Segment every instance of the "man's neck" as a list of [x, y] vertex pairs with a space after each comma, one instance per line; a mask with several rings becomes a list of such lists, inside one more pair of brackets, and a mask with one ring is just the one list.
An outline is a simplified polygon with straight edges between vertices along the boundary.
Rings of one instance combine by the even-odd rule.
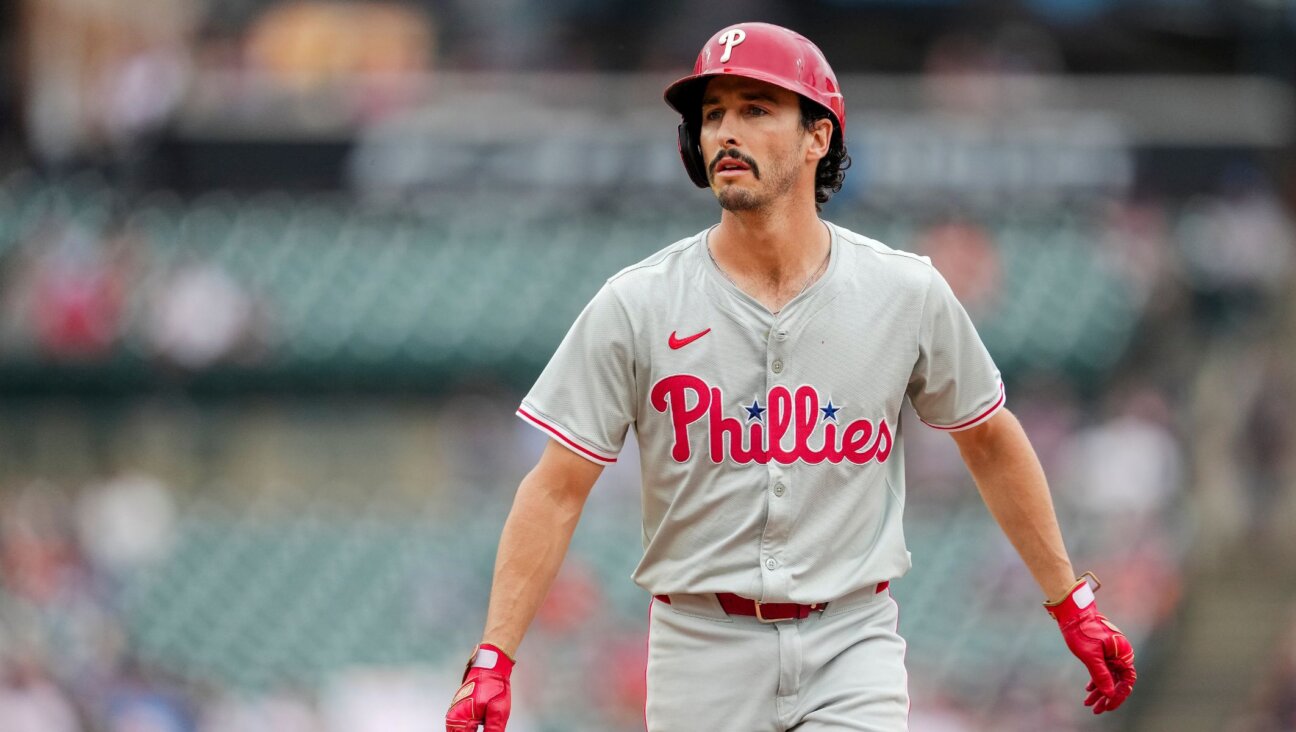
[[812, 205], [780, 210], [723, 211], [720, 224], [708, 239], [712, 253], [720, 267], [733, 277], [776, 290], [784, 290], [793, 286], [799, 287], [826, 257], [830, 246], [830, 235]]

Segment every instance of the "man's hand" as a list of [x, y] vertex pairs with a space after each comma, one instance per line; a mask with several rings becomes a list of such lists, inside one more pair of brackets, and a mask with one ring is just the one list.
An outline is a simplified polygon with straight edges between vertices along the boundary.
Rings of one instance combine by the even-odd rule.
[[1097, 587], [1102, 585], [1092, 573], [1086, 572], [1060, 601], [1044, 603], [1045, 608], [1058, 623], [1067, 646], [1086, 666], [1092, 679], [1086, 688], [1089, 694], [1084, 703], [1092, 708], [1095, 715], [1118, 708], [1130, 694], [1137, 678], [1134, 662], [1134, 652], [1125, 635], [1113, 624], [1097, 611], [1094, 595], [1085, 577], [1092, 577]]
[[477, 732], [480, 724], [485, 726], [484, 732], [504, 732], [511, 709], [510, 675], [516, 662], [495, 645], [481, 643], [469, 660], [463, 679], [463, 684], [453, 698], [446, 716], [446, 732]]

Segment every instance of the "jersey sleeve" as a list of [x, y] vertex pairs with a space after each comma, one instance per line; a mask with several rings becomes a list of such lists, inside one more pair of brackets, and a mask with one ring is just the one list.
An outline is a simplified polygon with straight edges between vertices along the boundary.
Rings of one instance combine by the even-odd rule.
[[941, 274], [932, 267], [919, 330], [918, 355], [909, 380], [907, 394], [919, 418], [931, 427], [948, 431], [964, 430], [985, 422], [1004, 405], [1005, 395], [1000, 374], [968, 315]]
[[624, 442], [628, 427], [634, 420], [635, 359], [633, 334], [628, 312], [609, 284], [605, 284], [589, 303], [575, 321], [517, 411], [518, 416], [545, 432], [569, 449], [599, 465], [615, 462]]

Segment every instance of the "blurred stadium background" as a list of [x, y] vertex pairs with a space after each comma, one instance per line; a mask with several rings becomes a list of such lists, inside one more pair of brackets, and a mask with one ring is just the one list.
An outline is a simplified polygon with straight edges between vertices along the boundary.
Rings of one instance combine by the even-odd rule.
[[[1296, 505], [1293, 258], [1296, 6], [1291, 0], [740, 0], [728, 3], [492, 0], [17, 0], [0, 8], [0, 732], [393, 732], [436, 730], [484, 619], [496, 541], [517, 483], [545, 442], [511, 412], [573, 318], [607, 275], [717, 219], [716, 204], [689, 184], [676, 159], [673, 117], [659, 97], [713, 30], [738, 19], [783, 22], [817, 41], [844, 79], [855, 165], [824, 216], [899, 248], [931, 255], [975, 317], [1049, 473], [1073, 561], [1103, 578], [1102, 607], [1129, 632], [1139, 653], [1141, 682], [1125, 710], [1094, 720], [1081, 705], [1084, 672], [1064, 648], [1027, 573], [988, 517], [946, 436], [911, 427], [908, 531], [916, 568], [894, 585], [908, 642], [915, 732], [1119, 730], [1296, 731]], [[517, 732], [641, 730], [647, 598], [627, 577], [639, 556], [637, 457], [632, 445], [596, 488], [559, 581], [521, 649], [512, 726]]]

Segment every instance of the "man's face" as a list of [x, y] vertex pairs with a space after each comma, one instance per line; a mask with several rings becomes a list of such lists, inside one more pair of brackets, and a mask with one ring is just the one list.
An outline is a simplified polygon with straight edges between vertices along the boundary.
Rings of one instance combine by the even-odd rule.
[[794, 93], [765, 82], [733, 76], [718, 76], [708, 82], [703, 94], [701, 114], [701, 147], [711, 185], [722, 207], [731, 212], [758, 209], [787, 194], [794, 186], [801, 175], [813, 175], [813, 166], [807, 164], [806, 132], [802, 124], [799, 97]]

